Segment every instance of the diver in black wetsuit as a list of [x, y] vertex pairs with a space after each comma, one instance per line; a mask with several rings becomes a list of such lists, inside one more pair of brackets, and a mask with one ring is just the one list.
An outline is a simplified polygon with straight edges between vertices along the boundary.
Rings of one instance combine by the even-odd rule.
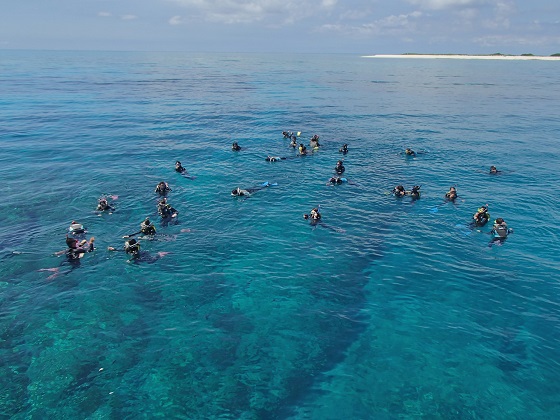
[[238, 187], [235, 189], [231, 191], [231, 195], [237, 197], [250, 197], [253, 193], [268, 187], [272, 185], [277, 185], [275, 184], [270, 184], [269, 182], [265, 182], [260, 186], [246, 189], [242, 189]]
[[95, 210], [100, 211], [113, 211], [116, 209], [111, 205], [110, 205], [106, 197], [101, 197], [98, 201], [97, 209]]
[[488, 221], [490, 217], [490, 215], [488, 212], [488, 205], [483, 205], [485, 206], [481, 206], [473, 216], [473, 220], [471, 224], [473, 226], [475, 226], [480, 227], [485, 225]]
[[494, 222], [493, 228], [490, 233], [493, 237], [490, 242], [488, 246], [490, 247], [495, 244], [500, 245], [506, 240], [509, 234], [513, 232], [513, 229], [509, 228], [503, 218], [497, 218]]
[[445, 195], [445, 200], [448, 201], [454, 202], [458, 196], [457, 193], [457, 191], [455, 187], [450, 187], [450, 189]]
[[416, 185], [417, 186], [413, 186], [411, 190], [405, 192], [406, 194], [411, 196], [412, 200], [416, 200], [420, 198], [420, 186]]
[[339, 160], [336, 165], [335, 168], [335, 172], [340, 175], [341, 173], [342, 175], [345, 171], [345, 168], [342, 161], [340, 160]]
[[396, 197], [401, 197], [405, 196], [406, 192], [403, 185], [399, 185], [395, 187], [392, 192]]
[[156, 193], [160, 195], [161, 196], [166, 196], [169, 191], [170, 193], [171, 189], [167, 183], [163, 181], [162, 181], [160, 182], [159, 182], [154, 191]]

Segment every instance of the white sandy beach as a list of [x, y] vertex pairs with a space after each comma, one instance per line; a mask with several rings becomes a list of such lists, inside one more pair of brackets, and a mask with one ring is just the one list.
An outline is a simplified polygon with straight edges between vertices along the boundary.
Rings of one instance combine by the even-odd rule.
[[377, 55], [371, 55], [361, 56], [364, 58], [402, 58], [425, 59], [472, 59], [495, 60], [537, 60], [560, 61], [560, 57], [544, 56], [527, 56], [505, 55], [464, 55], [456, 54], [458, 55], [432, 54], [410, 54], [390, 55], [381, 54]]

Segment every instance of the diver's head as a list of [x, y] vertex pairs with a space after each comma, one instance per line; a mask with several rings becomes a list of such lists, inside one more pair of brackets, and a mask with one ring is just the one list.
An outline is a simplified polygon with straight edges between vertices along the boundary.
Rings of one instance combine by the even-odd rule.
[[502, 224], [504, 223], [504, 219], [502, 218], [498, 218], [495, 220], [495, 224]]
[[143, 223], [147, 226], [151, 224], [150, 220], [148, 219], [150, 218], [146, 218]]
[[77, 239], [73, 238], [66, 236], [66, 243], [69, 248], [76, 248]]
[[239, 187], [234, 189], [233, 189], [231, 193], [231, 195], [235, 196], [239, 195]]

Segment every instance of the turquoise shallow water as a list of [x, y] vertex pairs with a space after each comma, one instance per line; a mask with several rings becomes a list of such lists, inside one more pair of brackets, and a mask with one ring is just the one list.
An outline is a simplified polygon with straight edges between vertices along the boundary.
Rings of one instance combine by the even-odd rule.
[[[0, 414], [14, 418], [343, 418], [559, 418], [560, 326], [559, 200], [554, 189], [560, 184], [558, 142], [560, 105], [555, 88], [560, 80], [557, 62], [369, 59], [348, 55], [309, 56], [1, 51], [0, 56], [0, 170], [4, 198], [0, 204], [0, 387]], [[142, 248], [153, 256], [170, 251], [161, 259], [131, 265], [123, 254], [106, 251], [107, 246], [119, 246], [147, 215], [156, 220], [154, 186], [163, 179], [171, 185], [170, 201], [180, 212], [179, 225], [158, 226], [161, 241], [142, 241]], [[55, 252], [65, 248], [64, 235], [73, 218], [87, 226], [98, 247], [72, 271]], [[492, 217], [503, 217], [515, 231], [502, 246], [488, 247], [489, 235], [465, 229], [473, 211], [488, 202]], [[266, 155], [294, 156], [281, 131], [301, 131], [305, 144], [314, 133], [321, 135], [322, 150], [310, 156], [269, 163]], [[358, 185], [326, 186], [344, 142], [349, 144], [345, 176]], [[388, 191], [400, 184], [423, 186], [419, 201], [396, 200]], [[243, 201], [229, 196], [233, 187], [252, 187], [266, 181], [278, 183]], [[320, 203], [324, 222], [340, 231], [308, 226], [301, 216]], [[103, 194], [116, 195], [114, 214], [96, 215], [97, 199]], [[455, 184], [461, 197], [455, 205], [442, 203], [442, 195]], [[178, 158], [197, 179], [185, 179], [172, 170]], [[413, 159], [401, 155], [405, 147], [426, 151]], [[496, 177], [485, 173], [492, 163], [504, 172]], [[236, 154], [229, 147], [234, 140], [244, 148]], [[39, 269], [59, 267], [58, 277]]]

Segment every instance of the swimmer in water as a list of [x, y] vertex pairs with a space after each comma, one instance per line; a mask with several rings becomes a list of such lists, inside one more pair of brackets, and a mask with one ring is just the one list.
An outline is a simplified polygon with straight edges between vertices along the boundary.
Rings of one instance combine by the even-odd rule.
[[394, 197], [404, 197], [406, 194], [406, 192], [403, 185], [398, 185], [393, 189], [392, 194], [396, 196]]
[[162, 218], [163, 219], [168, 221], [178, 216], [178, 211], [169, 204], [168, 203], [166, 198], [164, 197], [158, 204], [157, 209], [158, 207], [158, 212]]
[[416, 152], [415, 152], [411, 149], [410, 148], [406, 148], [405, 151], [405, 155], [410, 156], [416, 157], [414, 156], [416, 156]]
[[319, 210], [319, 206], [311, 210], [309, 214], [304, 214], [303, 216], [305, 220], [309, 220], [312, 225], [317, 224], [320, 219], [321, 221], [321, 215]]
[[140, 225], [140, 231], [136, 232], [135, 233], [123, 236], [123, 238], [128, 238], [137, 235], [141, 233], [144, 235], [148, 236], [152, 236], [156, 234], [156, 229], [154, 225], [151, 222], [147, 216], [146, 218]]
[[69, 248], [65, 251], [60, 251], [66, 254], [69, 260], [75, 260], [83, 257], [86, 252], [94, 252], [94, 243], [95, 239], [93, 236], [89, 241], [83, 240], [80, 241], [72, 237], [66, 236], [66, 243]]
[[268, 187], [277, 184], [270, 184], [269, 182], [265, 182], [260, 186], [246, 189], [242, 189], [238, 187], [234, 189], [231, 191], [231, 195], [235, 197], [249, 197], [254, 193]]
[[175, 171], [181, 174], [186, 178], [193, 179], [197, 178], [195, 177], [190, 175], [187, 171], [185, 167], [183, 167], [180, 161], [176, 161], [175, 166]]
[[307, 148], [302, 144], [304, 143], [300, 143], [299, 148], [299, 153], [302, 157], [303, 156], [307, 155]]
[[110, 251], [123, 251], [130, 256], [129, 262], [133, 262], [137, 263], [142, 262], [153, 263], [164, 256], [170, 252], [160, 252], [155, 255], [151, 255], [151, 254], [140, 249], [140, 245], [136, 239], [131, 239], [126, 241], [122, 249], [118, 249], [110, 246], [108, 249]]
[[491, 166], [489, 172], [489, 174], [497, 174], [501, 173], [501, 171], [497, 170], [496, 166]]
[[237, 142], [233, 142], [232, 145], [232, 150], [235, 151], [240, 151], [241, 149], [241, 148], [238, 144]]
[[72, 235], [82, 235], [86, 233], [87, 233], [87, 229], [81, 224], [75, 221], [72, 221], [68, 229], [68, 233]]
[[97, 209], [95, 210], [100, 211], [114, 211], [115, 209], [108, 201], [106, 197], [101, 197], [98, 201]]
[[339, 185], [343, 183], [349, 181], [345, 178], [340, 177], [336, 176], [334, 176], [330, 178], [326, 184], [327, 185]]
[[416, 200], [420, 198], [420, 186], [416, 185], [415, 187], [414, 185], [410, 191], [406, 191], [405, 194], [410, 195], [412, 199], [412, 200]]
[[169, 191], [170, 193], [171, 189], [167, 183], [163, 181], [162, 181], [158, 183], [154, 191], [156, 193], [160, 195], [161, 196], [166, 196]]
[[345, 172], [345, 168], [342, 160], [339, 160], [336, 164], [335, 168], [334, 168], [336, 173], [339, 174], [339, 175], [344, 173]]
[[282, 160], [286, 160], [286, 157], [279, 157], [271, 156], [267, 156], [265, 159], [266, 161], [271, 162], [276, 162]]
[[488, 212], [488, 205], [483, 205], [485, 206], [481, 206], [473, 216], [473, 221], [471, 224], [478, 227], [484, 226], [490, 218], [490, 214]]
[[186, 168], [183, 167], [180, 161], [176, 161], [175, 166], [175, 171], [180, 173], [184, 173], [186, 172]]
[[320, 212], [320, 206], [319, 206], [312, 209], [309, 214], [304, 214], [303, 217], [305, 220], [309, 220], [310, 225], [314, 227], [319, 226], [341, 233], [346, 232], [342, 229], [331, 226], [323, 222], [321, 213]]
[[503, 218], [497, 218], [494, 222], [493, 227], [490, 233], [493, 237], [489, 243], [489, 247], [493, 246], [494, 244], [501, 245], [507, 238], [509, 234], [513, 232], [513, 229], [508, 228], [506, 223]]
[[317, 135], [313, 135], [313, 136], [310, 140], [310, 147], [313, 148], [317, 148], [321, 146], [319, 143], [319, 136]]
[[339, 150], [340, 153], [347, 154], [348, 152], [348, 145], [346, 144], [344, 144]]
[[49, 280], [56, 278], [61, 274], [69, 274], [74, 269], [80, 267], [80, 260], [86, 253], [95, 251], [94, 244], [95, 238], [91, 237], [88, 242], [86, 239], [78, 240], [67, 235], [66, 240], [67, 249], [55, 253], [56, 256], [65, 255], [66, 259], [61, 264], [61, 266], [70, 266], [69, 270], [64, 272], [60, 272], [60, 267], [41, 269], [37, 271], [47, 271], [53, 273], [46, 279]]
[[445, 195], [445, 200], [448, 201], [455, 202], [456, 198], [458, 197], [456, 188], [454, 187], [450, 187], [450, 189]]

